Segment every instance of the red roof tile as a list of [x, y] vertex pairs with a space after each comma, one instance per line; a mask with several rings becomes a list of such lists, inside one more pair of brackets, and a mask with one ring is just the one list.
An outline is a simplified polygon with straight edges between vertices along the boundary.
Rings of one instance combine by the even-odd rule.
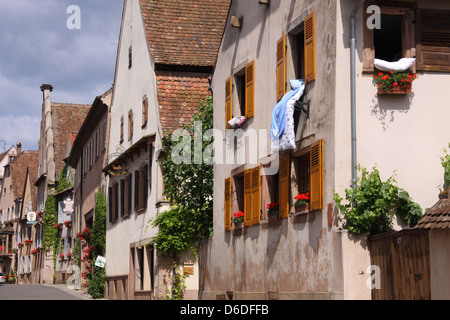
[[143, 18], [144, 20], [148, 43], [152, 56], [156, 64], [203, 66], [214, 66], [221, 41], [231, 0], [140, 0]]
[[450, 192], [450, 188], [440, 194], [439, 198], [440, 198], [438, 202], [426, 212], [422, 218], [417, 224], [414, 228], [419, 229], [437, 229], [450, 228], [450, 199], [448, 199], [448, 193]]
[[161, 126], [164, 132], [173, 130], [178, 128], [182, 125], [192, 120], [193, 113], [198, 112], [201, 101], [206, 99], [209, 94], [208, 88], [209, 87], [208, 74], [164, 71], [157, 71], [156, 73], [159, 105]]
[[[30, 175], [31, 183], [33, 184], [37, 177], [38, 157], [38, 151], [22, 151], [17, 157], [11, 165], [11, 175], [12, 183], [13, 187], [14, 199], [16, 199], [23, 196], [24, 185], [26, 177], [27, 169], [28, 168]], [[32, 189], [37, 187], [32, 184]], [[32, 199], [34, 199], [36, 195], [32, 195]]]

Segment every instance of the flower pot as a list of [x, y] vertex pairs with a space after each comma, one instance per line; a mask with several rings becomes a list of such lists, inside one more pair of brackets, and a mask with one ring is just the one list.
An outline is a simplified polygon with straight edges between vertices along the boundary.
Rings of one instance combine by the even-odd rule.
[[235, 230], [239, 230], [243, 228], [244, 224], [243, 222], [238, 222], [234, 223], [234, 228]]
[[277, 213], [268, 216], [268, 220], [271, 221], [277, 221], [278, 219], [278, 212], [275, 212]]
[[302, 206], [295, 206], [295, 215], [298, 215], [305, 214], [309, 213], [309, 204], [306, 204]]
[[411, 83], [406, 83], [404, 84], [400, 84], [397, 86], [389, 86], [387, 90], [386, 89], [382, 87], [378, 87], [378, 95], [406, 95], [411, 93], [412, 87]]

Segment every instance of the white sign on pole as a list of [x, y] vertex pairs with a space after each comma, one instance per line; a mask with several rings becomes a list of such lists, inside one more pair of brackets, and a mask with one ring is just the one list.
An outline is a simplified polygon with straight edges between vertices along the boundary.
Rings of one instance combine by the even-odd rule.
[[106, 262], [106, 258], [102, 256], [98, 255], [100, 256], [97, 256], [97, 258], [95, 262], [95, 266], [97, 266], [103, 268], [105, 267]]
[[27, 220], [30, 221], [36, 221], [36, 213], [34, 212], [27, 212]]

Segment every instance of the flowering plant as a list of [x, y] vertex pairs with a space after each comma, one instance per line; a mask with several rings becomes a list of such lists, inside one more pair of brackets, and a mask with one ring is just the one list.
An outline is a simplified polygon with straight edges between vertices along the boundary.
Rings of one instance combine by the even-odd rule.
[[13, 248], [12, 251], [12, 253], [15, 253], [19, 250], [17, 248]]
[[64, 257], [64, 253], [60, 253], [58, 257], [60, 257], [58, 258], [62, 260]]
[[83, 240], [89, 241], [91, 237], [91, 232], [89, 228], [84, 228], [82, 232], [78, 233], [78, 235], [76, 236], [78, 236], [80, 240], [81, 240], [85, 239]]
[[234, 218], [233, 216], [232, 221], [234, 223], [243, 222], [244, 220], [244, 213], [241, 211], [236, 212], [238, 213], [233, 213]]
[[36, 217], [38, 218], [42, 218], [44, 214], [43, 211], [39, 211], [36, 213]]
[[380, 72], [374, 76], [374, 84], [379, 88], [383, 88], [388, 93], [392, 87], [404, 87], [408, 84], [412, 83], [416, 78], [416, 73], [411, 74], [406, 72], [400, 73], [391, 70], [387, 73]]
[[268, 204], [267, 205], [267, 210], [268, 208], [267, 214], [270, 216], [278, 214], [279, 210], [279, 202], [272, 202]]
[[22, 248], [23, 247], [23, 243], [18, 243], [18, 248]]
[[33, 250], [31, 250], [31, 254], [34, 256], [43, 251], [42, 247], [39, 247]]
[[310, 195], [309, 192], [305, 192], [307, 193], [300, 194], [295, 197], [296, 201], [294, 204], [294, 206], [303, 206], [309, 203], [310, 199]]
[[69, 252], [66, 254], [66, 258], [69, 259], [71, 258], [71, 252]]
[[63, 224], [59, 223], [56, 223], [54, 226], [55, 229], [62, 229], [63, 228]]
[[0, 244], [0, 251], [4, 249], [3, 248]]
[[64, 221], [64, 224], [67, 228], [72, 227], [72, 221]]
[[28, 239], [24, 241], [25, 243], [25, 245], [31, 245], [32, 244], [32, 240], [28, 240]]

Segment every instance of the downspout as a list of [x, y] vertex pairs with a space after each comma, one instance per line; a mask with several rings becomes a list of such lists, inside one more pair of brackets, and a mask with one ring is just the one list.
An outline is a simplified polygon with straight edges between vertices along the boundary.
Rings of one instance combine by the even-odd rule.
[[351, 50], [350, 48], [351, 70], [351, 142], [352, 164], [352, 189], [356, 189], [357, 173], [357, 158], [356, 121], [356, 82], [355, 59], [356, 40], [355, 37], [355, 16], [357, 12], [362, 5], [365, 0], [359, 0], [358, 4], [356, 5], [351, 14], [350, 23], [350, 42]]

